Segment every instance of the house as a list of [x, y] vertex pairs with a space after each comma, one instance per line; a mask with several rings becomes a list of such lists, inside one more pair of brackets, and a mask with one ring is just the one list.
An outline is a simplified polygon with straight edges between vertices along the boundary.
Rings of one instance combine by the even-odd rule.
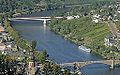
[[120, 10], [117, 10], [118, 13], [120, 13]]
[[13, 14], [13, 17], [20, 16], [22, 14], [20, 13], [17, 13]]
[[96, 23], [100, 22], [99, 21], [99, 20], [94, 18], [92, 21]]
[[108, 16], [108, 20], [112, 20], [113, 19], [112, 16]]
[[0, 33], [4, 31], [5, 31], [4, 27], [0, 25]]
[[3, 36], [0, 32], [0, 43], [2, 43], [3, 37]]
[[29, 75], [35, 75], [35, 67], [34, 62], [29, 62], [28, 67], [28, 69]]
[[107, 35], [104, 40], [105, 44], [105, 46], [111, 47], [112, 46], [116, 46], [117, 42], [117, 40], [115, 38], [112, 34], [108, 35]]
[[93, 14], [93, 18], [99, 19], [100, 17], [100, 15], [99, 14], [95, 14], [94, 16]]
[[81, 18], [79, 17], [81, 16], [77, 15], [73, 17], [76, 19]]
[[4, 31], [3, 31], [0, 33], [4, 36], [7, 36], [8, 34], [8, 32]]
[[78, 15], [75, 16], [69, 16], [65, 17], [67, 18], [67, 20], [77, 19], [81, 17]]
[[99, 14], [96, 14], [92, 16], [92, 21], [96, 23], [98, 23], [100, 20], [101, 19]]
[[75, 18], [72, 16], [67, 16], [67, 18], [66, 16], [67, 20], [71, 20]]
[[120, 44], [119, 45], [118, 43], [117, 48], [120, 52]]
[[118, 16], [115, 14], [113, 18], [114, 23], [115, 22], [119, 21]]
[[119, 39], [120, 37], [120, 31], [118, 29], [117, 36]]
[[14, 43], [16, 42], [9, 42], [5, 43], [7, 49], [12, 49], [10, 50], [16, 51], [18, 48], [16, 44]]
[[2, 43], [0, 43], [0, 51], [4, 51], [6, 49], [6, 45]]
[[120, 13], [120, 7], [118, 7], [117, 12]]

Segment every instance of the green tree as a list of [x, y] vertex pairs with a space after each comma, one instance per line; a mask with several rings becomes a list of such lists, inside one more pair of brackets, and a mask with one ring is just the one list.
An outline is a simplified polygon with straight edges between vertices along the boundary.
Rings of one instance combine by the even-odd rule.
[[34, 49], [36, 48], [37, 43], [35, 40], [31, 42], [33, 43], [31, 45], [33, 50]]

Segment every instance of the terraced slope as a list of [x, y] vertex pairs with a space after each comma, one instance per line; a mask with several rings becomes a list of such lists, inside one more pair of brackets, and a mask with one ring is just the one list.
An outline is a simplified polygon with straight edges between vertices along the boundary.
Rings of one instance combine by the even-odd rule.
[[108, 24], [104, 22], [100, 23], [96, 23], [92, 22], [92, 20], [88, 17], [83, 17], [79, 19], [70, 20], [56, 21], [55, 20], [53, 21], [52, 22], [50, 26], [51, 30], [52, 30], [57, 33], [61, 35], [65, 38], [75, 43], [75, 44], [82, 45], [80, 44], [87, 46], [85, 47], [90, 47], [92, 50], [92, 52], [99, 54], [105, 57], [111, 57], [110, 53], [112, 49], [112, 51], [116, 51], [116, 48], [112, 47], [109, 48], [104, 46], [104, 37], [105, 39], [106, 35], [111, 34], [110, 30], [109, 29]]

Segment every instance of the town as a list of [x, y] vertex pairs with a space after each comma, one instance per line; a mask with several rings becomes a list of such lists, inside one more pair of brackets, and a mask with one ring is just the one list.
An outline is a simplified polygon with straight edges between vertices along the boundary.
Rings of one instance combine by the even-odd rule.
[[0, 75], [119, 75], [120, 63], [120, 0], [105, 0], [101, 1], [97, 0], [60, 0], [34, 0], [16, 1], [18, 0], [7, 1], [1, 0], [0, 3], [0, 40]]

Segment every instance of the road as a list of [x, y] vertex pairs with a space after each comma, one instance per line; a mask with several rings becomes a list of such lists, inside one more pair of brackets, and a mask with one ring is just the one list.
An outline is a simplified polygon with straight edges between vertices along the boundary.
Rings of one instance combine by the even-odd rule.
[[116, 37], [117, 37], [117, 28], [115, 24], [111, 21], [109, 21], [108, 24], [110, 30], [112, 34]]

